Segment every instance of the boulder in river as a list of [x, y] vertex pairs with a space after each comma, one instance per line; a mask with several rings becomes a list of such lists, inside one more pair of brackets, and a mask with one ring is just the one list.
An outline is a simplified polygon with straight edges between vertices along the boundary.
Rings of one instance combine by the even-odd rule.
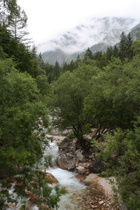
[[71, 153], [60, 153], [57, 159], [57, 163], [58, 165], [61, 169], [70, 170], [74, 169], [76, 166], [76, 158], [75, 154]]
[[50, 173], [47, 172], [45, 178], [46, 179], [48, 179], [49, 183], [52, 184], [58, 184], [58, 180]]
[[68, 147], [70, 143], [70, 139], [66, 138], [59, 144], [59, 150], [63, 150], [67, 148]]

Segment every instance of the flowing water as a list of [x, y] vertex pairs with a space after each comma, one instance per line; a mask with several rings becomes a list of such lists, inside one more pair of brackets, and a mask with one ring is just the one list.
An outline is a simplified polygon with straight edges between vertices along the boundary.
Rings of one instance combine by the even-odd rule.
[[[59, 210], [74, 210], [78, 208], [73, 202], [71, 198], [71, 195], [76, 191], [80, 190], [85, 189], [85, 185], [75, 178], [76, 173], [61, 169], [57, 167], [53, 167], [55, 168], [48, 168], [46, 171], [54, 175], [57, 179], [59, 183], [59, 186], [65, 187], [67, 189], [68, 193], [62, 196], [61, 197], [59, 204]], [[45, 152], [46, 154], [50, 154], [49, 153], [53, 155], [53, 161], [55, 161], [58, 156], [58, 147], [55, 141], [54, 140], [51, 144], [50, 142], [50, 146]], [[65, 137], [58, 136], [54, 136], [55, 139], [62, 139]]]
[[[46, 146], [42, 160], [38, 163], [35, 165], [37, 166], [42, 170], [50, 173], [58, 180], [60, 188], [61, 187], [65, 187], [68, 193], [67, 193], [64, 195], [62, 195], [59, 203], [59, 207], [58, 210], [73, 210], [78, 209], [78, 206], [75, 204], [74, 203], [71, 197], [73, 193], [80, 190], [85, 189], [85, 185], [75, 178], [76, 173], [61, 169], [56, 166], [56, 160], [58, 156], [59, 153], [57, 144], [56, 143], [55, 139], [59, 140], [63, 140], [65, 138], [62, 136], [47, 135], [46, 138], [49, 139], [53, 139], [51, 140], [50, 141], [49, 146]], [[45, 157], [49, 155], [51, 155], [52, 159], [53, 167], [50, 167], [46, 169], [45, 164]], [[30, 210], [39, 210], [39, 209], [36, 205], [32, 205], [31, 207], [30, 205]], [[9, 189], [9, 193], [16, 197], [13, 192], [14, 190], [14, 186], [13, 186]], [[15, 210], [19, 210], [21, 206], [21, 202], [19, 199], [19, 203], [16, 207]], [[10, 210], [14, 208], [9, 208], [6, 210]]]
[[[52, 167], [47, 168], [46, 171], [47, 172], [51, 173], [57, 179], [59, 183], [59, 186], [65, 187], [68, 193], [62, 196], [61, 197], [59, 204], [59, 210], [74, 210], [78, 208], [73, 202], [71, 197], [74, 192], [77, 191], [84, 189], [85, 189], [85, 185], [75, 178], [76, 173], [58, 168], [55, 163], [59, 153], [57, 144], [56, 143], [55, 139], [63, 140], [64, 138], [63, 136], [59, 136], [47, 135], [47, 138], [52, 139], [54, 140], [52, 141], [50, 141], [49, 145], [44, 151], [44, 155], [40, 164], [41, 168], [44, 164], [45, 160], [45, 156], [51, 155], [52, 157], [52, 162], [54, 166]], [[31, 209], [34, 210], [38, 210], [37, 206], [35, 206]]]

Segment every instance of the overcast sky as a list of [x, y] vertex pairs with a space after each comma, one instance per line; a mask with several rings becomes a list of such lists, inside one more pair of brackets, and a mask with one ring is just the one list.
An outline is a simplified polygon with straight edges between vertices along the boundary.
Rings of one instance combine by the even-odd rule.
[[130, 17], [135, 18], [140, 20], [140, 0], [18, 0], [18, 4], [24, 9], [28, 17], [28, 30], [35, 43], [35, 45], [53, 38], [58, 34], [66, 30], [68, 30], [77, 25], [85, 21], [89, 17], [102, 17], [106, 16], [123, 17]]

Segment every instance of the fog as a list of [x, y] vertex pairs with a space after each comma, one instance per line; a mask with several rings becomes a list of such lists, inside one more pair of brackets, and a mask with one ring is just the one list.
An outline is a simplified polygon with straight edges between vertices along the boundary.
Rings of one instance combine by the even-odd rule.
[[79, 26], [73, 28], [69, 31], [65, 31], [65, 32], [60, 34], [50, 41], [44, 42], [38, 46], [38, 51], [42, 52], [47, 51], [53, 51], [57, 49], [60, 49], [67, 54], [76, 53], [78, 53], [87, 50], [87, 48], [99, 43], [103, 43], [108, 45], [112, 45], [116, 44], [119, 40], [120, 38], [120, 34], [121, 34], [123, 30], [126, 34], [130, 32], [131, 29], [139, 23], [139, 22], [134, 19], [130, 18], [117, 18], [106, 17], [102, 18], [90, 18], [83, 22], [83, 24], [77, 25]]
[[28, 17], [28, 30], [31, 36], [35, 42], [35, 45], [51, 39], [55, 38], [58, 34], [70, 29], [81, 23], [90, 17], [102, 17], [106, 16], [125, 17], [130, 17], [140, 19], [140, 14], [139, 10], [140, 6], [140, 0], [119, 0], [115, 1], [109, 0], [56, 0], [35, 0], [37, 1], [31, 0], [18, 0], [19, 5], [24, 9]]

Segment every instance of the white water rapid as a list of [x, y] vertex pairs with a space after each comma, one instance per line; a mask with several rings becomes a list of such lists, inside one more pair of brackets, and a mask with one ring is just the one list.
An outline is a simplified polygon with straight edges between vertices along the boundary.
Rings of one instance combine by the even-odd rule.
[[[61, 169], [56, 166], [54, 168], [50, 167], [51, 168], [46, 169], [46, 172], [48, 172], [54, 175], [54, 177], [56, 177], [59, 183], [59, 186], [65, 187], [67, 189], [68, 193], [62, 196], [61, 197], [59, 204], [59, 210], [73, 210], [77, 209], [77, 208], [76, 204], [73, 203], [71, 199], [71, 195], [76, 191], [78, 191], [84, 189], [85, 189], [85, 185], [79, 181], [79, 180], [75, 178], [76, 173]], [[59, 152], [58, 151], [58, 147], [55, 140], [52, 142], [51, 142], [49, 147], [45, 150], [44, 155], [49, 155], [51, 153], [53, 162], [55, 162], [57, 157], [58, 157]], [[59, 136], [50, 136], [50, 135], [47, 137], [52, 137], [53, 139], [57, 139], [56, 138], [60, 140], [64, 138], [65, 137]]]
[[[78, 209], [78, 206], [73, 201], [73, 200], [72, 196], [74, 192], [79, 191], [86, 188], [86, 186], [77, 179], [75, 178], [76, 174], [77, 173], [73, 172], [61, 169], [62, 168], [57, 167], [56, 162], [56, 160], [59, 154], [58, 147], [56, 141], [61, 141], [65, 138], [64, 136], [60, 136], [50, 135], [47, 134], [46, 137], [46, 141], [50, 142], [48, 146], [45, 146], [43, 157], [41, 161], [35, 164], [36, 167], [45, 172], [49, 172], [50, 173], [58, 180], [58, 184], [60, 187], [64, 187], [67, 191], [67, 193], [66, 194], [61, 196], [60, 198], [60, 202], [58, 204], [59, 207], [56, 209], [61, 210], [73, 210]], [[12, 186], [9, 190], [9, 195], [18, 200], [18, 204], [17, 205], [12, 205], [15, 206], [16, 207], [9, 206], [10, 207], [5, 210], [11, 210], [15, 209], [16, 210], [20, 210], [23, 201], [28, 202], [26, 198], [18, 198], [16, 193], [14, 193], [14, 189], [15, 187], [13, 184]], [[46, 160], [45, 158], [50, 155], [51, 155], [52, 159], [53, 167], [46, 168], [45, 164]], [[36, 205], [32, 204], [33, 205], [30, 205], [28, 209], [33, 210], [39, 210], [39, 209]]]

